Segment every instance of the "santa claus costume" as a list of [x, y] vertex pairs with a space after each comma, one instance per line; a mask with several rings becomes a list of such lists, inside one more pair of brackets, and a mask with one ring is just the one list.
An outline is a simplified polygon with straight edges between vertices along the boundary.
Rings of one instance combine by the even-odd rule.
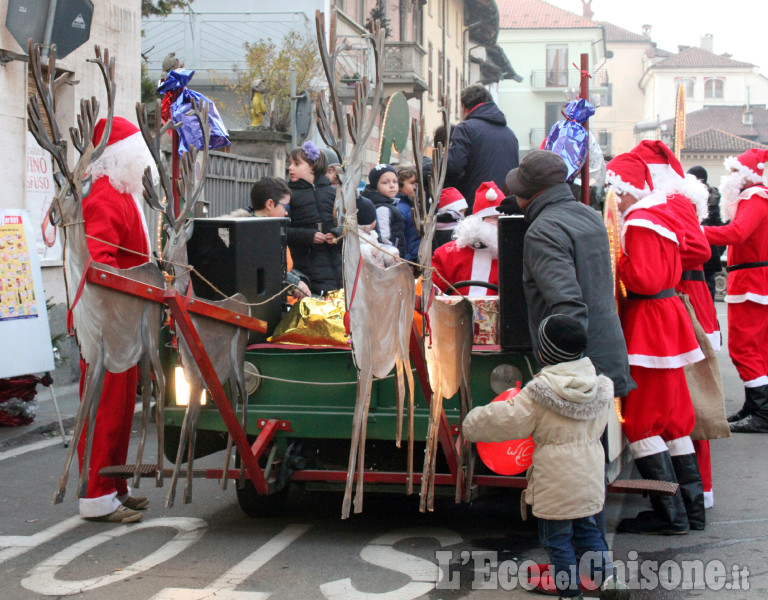
[[642, 478], [680, 483], [678, 493], [673, 496], [651, 496], [653, 511], [641, 513], [637, 518], [622, 520], [617, 530], [622, 532], [675, 534], [705, 527], [705, 515], [702, 484], [690, 435], [695, 417], [682, 367], [705, 358], [697, 342], [691, 321], [674, 289], [682, 271], [679, 248], [685, 230], [667, 206], [665, 193], [652, 193], [653, 186], [647, 165], [635, 154], [622, 154], [607, 164], [607, 180], [621, 196], [620, 207], [623, 211], [624, 224], [621, 237], [623, 253], [618, 265], [618, 273], [627, 290], [627, 299], [621, 310], [622, 327], [626, 338], [631, 374], [638, 387], [626, 396], [624, 408], [624, 431], [630, 442], [630, 451]]
[[721, 180], [721, 212], [724, 221], [731, 220], [729, 224], [719, 227], [704, 227], [705, 234], [710, 244], [727, 245], [728, 267], [727, 293], [725, 301], [728, 305], [728, 338], [729, 354], [744, 384], [746, 398], [742, 408], [728, 418], [732, 432], [758, 433], [768, 432], [768, 322], [768, 216], [768, 188], [765, 184], [765, 165], [768, 160], [768, 150], [752, 149], [736, 157], [730, 157], [723, 162], [732, 172]]
[[[654, 191], [667, 193], [667, 205], [684, 227], [685, 238], [679, 249], [683, 272], [680, 280], [675, 287], [676, 291], [688, 296], [697, 319], [707, 336], [714, 351], [719, 351], [721, 344], [721, 336], [714, 302], [706, 282], [703, 266], [711, 257], [711, 249], [699, 222], [708, 215], [709, 189], [693, 175], [684, 173], [682, 166], [670, 148], [661, 141], [644, 140], [631, 151], [645, 161], [651, 174]], [[711, 508], [714, 502], [710, 444], [708, 440], [695, 440], [694, 445], [704, 486], [705, 506]]]
[[442, 189], [438, 204], [435, 218], [436, 222], [433, 240], [433, 252], [441, 246], [452, 241], [454, 232], [456, 227], [464, 218], [466, 210], [468, 206], [466, 200], [456, 188], [450, 187]]
[[[498, 210], [498, 205], [505, 196], [494, 182], [483, 182], [477, 190], [472, 215], [467, 217], [456, 226], [454, 233], [454, 240], [438, 248], [433, 255], [432, 264], [436, 271], [433, 277], [433, 283], [443, 292], [449, 289], [449, 284], [465, 281], [482, 281], [498, 286], [498, 227], [496, 218], [501, 214]], [[459, 287], [458, 293], [467, 296], [497, 295], [498, 291], [481, 286]], [[486, 220], [487, 216], [495, 219]]]
[[[143, 171], [146, 167], [154, 164], [137, 126], [120, 117], [114, 117], [108, 143], [102, 155], [88, 167], [87, 174], [94, 178], [89, 195], [83, 199], [84, 224], [88, 247], [94, 262], [121, 268], [129, 268], [148, 262], [150, 249], [147, 225], [141, 207]], [[106, 374], [96, 418], [86, 496], [79, 499], [79, 510], [82, 517], [98, 520], [113, 520], [112, 515], [121, 522], [138, 521], [142, 517], [135, 509], [145, 508], [148, 503], [147, 499], [132, 497], [125, 479], [99, 476], [99, 470], [107, 466], [125, 464], [136, 402], [137, 368], [133, 367], [125, 372]], [[97, 145], [102, 136], [106, 121], [101, 119], [94, 128], [93, 142]], [[77, 445], [81, 469], [82, 467], [86, 428]], [[81, 360], [81, 396], [84, 384], [85, 366]]]

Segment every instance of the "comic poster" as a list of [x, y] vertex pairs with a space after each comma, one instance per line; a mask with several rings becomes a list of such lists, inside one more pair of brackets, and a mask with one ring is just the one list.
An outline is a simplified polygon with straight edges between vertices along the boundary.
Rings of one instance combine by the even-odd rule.
[[27, 132], [26, 199], [26, 204], [31, 220], [30, 226], [34, 232], [34, 239], [30, 240], [31, 248], [36, 251], [42, 266], [53, 266], [62, 264], [62, 248], [58, 230], [49, 222], [48, 213], [56, 191], [53, 175], [53, 166], [50, 154], [38, 145], [31, 133]]
[[38, 311], [30, 255], [30, 251], [25, 234], [21, 215], [4, 215], [0, 224], [0, 321], [5, 320], [27, 318], [38, 318]]

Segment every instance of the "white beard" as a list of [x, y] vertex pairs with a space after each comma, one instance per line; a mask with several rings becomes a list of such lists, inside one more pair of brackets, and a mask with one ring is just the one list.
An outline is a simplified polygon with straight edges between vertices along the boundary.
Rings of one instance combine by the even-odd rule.
[[738, 172], [734, 172], [721, 177], [719, 190], [721, 194], [720, 206], [721, 218], [725, 222], [732, 220], [735, 215], [740, 193], [745, 187], [749, 187], [746, 176], [742, 173]]
[[478, 248], [485, 247], [490, 250], [493, 258], [498, 258], [498, 228], [479, 217], [473, 215], [466, 218], [455, 227], [453, 236], [459, 247], [467, 247]]

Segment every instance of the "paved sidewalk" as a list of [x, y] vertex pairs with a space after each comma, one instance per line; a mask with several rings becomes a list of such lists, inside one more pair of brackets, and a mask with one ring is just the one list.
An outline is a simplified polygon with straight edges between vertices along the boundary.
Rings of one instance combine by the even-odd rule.
[[[36, 397], [38, 404], [38, 409], [34, 420], [30, 425], [15, 427], [0, 427], [0, 449], [16, 446], [30, 442], [40, 440], [42, 435], [56, 437], [61, 437], [59, 424], [55, 406], [51, 393], [51, 389], [38, 384]], [[54, 383], [52, 387], [60, 413], [68, 441], [71, 435], [79, 403], [79, 386], [78, 382], [59, 386]]]

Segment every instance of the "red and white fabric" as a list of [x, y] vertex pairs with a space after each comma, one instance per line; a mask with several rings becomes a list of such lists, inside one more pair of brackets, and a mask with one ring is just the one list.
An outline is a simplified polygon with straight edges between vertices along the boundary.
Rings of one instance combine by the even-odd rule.
[[646, 163], [636, 156], [628, 152], [615, 157], [606, 166], [606, 183], [619, 194], [629, 194], [637, 200], [641, 200], [651, 194], [654, 189], [650, 172]]
[[503, 193], [495, 182], [491, 181], [481, 183], [476, 192], [473, 207], [473, 216], [484, 217], [497, 217], [501, 215], [498, 209], [499, 204], [505, 197]]
[[685, 173], [680, 162], [669, 147], [659, 140], [643, 140], [629, 153], [639, 157], [647, 164], [652, 177], [653, 186], [655, 190], [669, 194], [677, 193], [683, 195], [694, 205], [698, 221], [704, 220], [708, 213], [709, 189], [693, 175]]
[[[118, 268], [130, 268], [147, 262], [150, 247], [146, 223], [139, 202], [142, 187], [141, 178], [145, 167], [153, 163], [137, 127], [126, 120], [115, 116], [108, 144], [102, 156], [91, 164], [88, 171], [94, 179], [89, 195], [83, 199], [84, 226], [89, 250], [94, 261]], [[111, 513], [120, 506], [120, 499], [131, 493], [124, 479], [98, 476], [100, 467], [126, 463], [134, 411], [136, 402], [137, 368], [133, 367], [121, 374], [106, 373], [105, 379], [96, 419], [90, 464], [89, 482], [86, 497], [78, 499], [80, 514], [84, 517], [96, 517]], [[94, 144], [98, 142], [104, 130], [104, 119], [95, 125]], [[78, 452], [81, 466], [86, 430], [78, 442]], [[84, 381], [85, 365], [81, 363], [81, 394]]]
[[[462, 281], [486, 281], [492, 284], [498, 285], [498, 256], [494, 257], [491, 249], [487, 248], [476, 249], [468, 246], [459, 247], [455, 240], [438, 248], [435, 252], [432, 259], [432, 266], [438, 271], [433, 277], [433, 282], [441, 291], [445, 292], [449, 289], [445, 279], [451, 284]], [[458, 288], [458, 292], [466, 296], [473, 296], [498, 295], [498, 292], [479, 286]]]
[[760, 387], [768, 384], [768, 322], [768, 306], [749, 301], [728, 304], [728, 345], [729, 355], [745, 387]]
[[[625, 221], [622, 233], [622, 246], [624, 253], [618, 264], [619, 276], [629, 292], [644, 295], [654, 295], [664, 290], [673, 288], [679, 282], [682, 270], [679, 251], [680, 240], [684, 235], [683, 227], [666, 206], [666, 195], [654, 193], [631, 206], [624, 214]], [[653, 369], [676, 369], [702, 360], [704, 356], [696, 340], [692, 324], [680, 299], [673, 296], [659, 299], [627, 299], [622, 308], [622, 325], [626, 339], [630, 365]]]
[[667, 196], [667, 205], [684, 228], [684, 242], [680, 247], [680, 255], [683, 277], [675, 287], [676, 291], [686, 294], [689, 298], [697, 318], [715, 351], [719, 351], [721, 344], [721, 339], [715, 306], [704, 277], [703, 264], [711, 257], [711, 249], [700, 225], [694, 207], [688, 199], [680, 194], [671, 194]]

